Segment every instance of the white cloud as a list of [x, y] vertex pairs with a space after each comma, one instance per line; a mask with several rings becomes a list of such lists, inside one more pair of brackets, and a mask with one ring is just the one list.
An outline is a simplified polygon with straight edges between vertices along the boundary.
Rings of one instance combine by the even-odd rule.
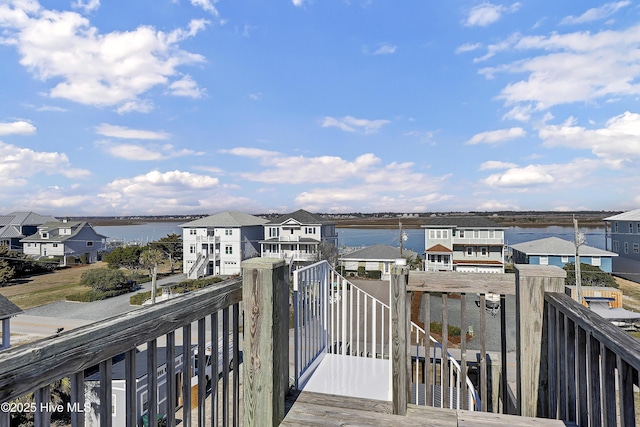
[[169, 87], [169, 93], [175, 96], [179, 96], [188, 97], [196, 99], [204, 97], [206, 93], [205, 89], [200, 88], [193, 78], [189, 75], [185, 75], [183, 78], [172, 83]]
[[180, 49], [179, 44], [203, 30], [208, 22], [204, 20], [192, 20], [186, 29], [179, 28], [169, 32], [160, 31], [150, 26], [141, 26], [133, 30], [112, 32], [103, 34], [90, 24], [89, 20], [76, 12], [48, 10], [41, 8], [36, 1], [27, 2], [15, 0], [8, 5], [0, 5], [0, 27], [5, 35], [1, 43], [16, 46], [20, 57], [20, 63], [40, 80], [54, 82], [48, 93], [50, 97], [66, 99], [83, 104], [98, 106], [115, 106], [121, 112], [148, 110], [152, 103], [139, 98], [157, 85], [168, 85], [171, 78], [177, 74], [179, 67], [205, 61], [202, 56]]
[[473, 136], [466, 144], [480, 144], [480, 143], [496, 145], [497, 144], [514, 139], [524, 137], [526, 134], [525, 130], [519, 127], [513, 128], [496, 130], [494, 131], [490, 131], [479, 133]]
[[4, 123], [0, 123], [0, 136], [3, 135], [19, 134], [24, 135], [34, 134], [36, 131], [36, 127], [29, 123], [25, 121], [15, 121], [17, 122]]
[[397, 50], [397, 46], [387, 43], [383, 43], [371, 54], [376, 55], [380, 55], [393, 54]]
[[505, 201], [491, 200], [481, 203], [477, 208], [477, 210], [482, 211], [489, 211], [510, 210], [520, 210], [519, 206], [514, 204], [508, 203], [503, 202]]
[[591, 150], [593, 154], [605, 161], [611, 167], [618, 168], [628, 163], [634, 168], [640, 158], [640, 114], [627, 112], [609, 119], [606, 123], [606, 127], [598, 129], [588, 129], [575, 125], [575, 120], [571, 118], [561, 125], [547, 125], [540, 129], [539, 134], [545, 145], [550, 147], [557, 146]]
[[113, 143], [109, 141], [102, 141], [95, 144], [106, 152], [115, 157], [129, 160], [144, 161], [155, 161], [187, 156], [196, 156], [203, 155], [203, 152], [198, 152], [188, 149], [176, 150], [173, 145], [169, 144], [160, 145], [156, 144], [143, 145], [133, 144]]
[[204, 0], [191, 0], [192, 5], [200, 7], [207, 12], [211, 13], [214, 16], [218, 16], [219, 14], [217, 10], [214, 5], [218, 1]]
[[38, 174], [55, 175], [61, 175], [68, 178], [78, 178], [90, 175], [88, 170], [72, 168], [68, 158], [65, 154], [54, 152], [39, 152], [0, 142], [0, 187], [22, 187], [28, 184], [30, 178]]
[[492, 187], [520, 190], [531, 190], [540, 187], [547, 187], [550, 185], [571, 185], [585, 184], [586, 178], [602, 164], [598, 161], [587, 159], [578, 159], [566, 164], [530, 165], [523, 167], [512, 167], [503, 172], [491, 175], [482, 181], [485, 185]]
[[514, 163], [505, 162], [499, 161], [488, 161], [481, 164], [479, 169], [482, 170], [505, 169], [516, 168], [518, 165]]
[[230, 154], [238, 156], [254, 158], [258, 158], [258, 159], [276, 156], [280, 155], [279, 153], [272, 151], [265, 150], [256, 148], [244, 147], [238, 147], [231, 149], [223, 149], [218, 152], [225, 154]]
[[99, 8], [100, 6], [100, 0], [78, 0], [72, 3], [72, 7], [83, 10], [85, 13], [89, 13]]
[[[247, 198], [229, 194], [225, 190], [225, 186], [220, 184], [219, 179], [211, 176], [174, 170], [165, 172], [153, 171], [137, 176], [115, 180], [106, 185], [98, 197], [108, 210], [115, 212], [130, 213], [160, 214], [217, 211], [231, 209], [251, 210], [256, 208], [255, 202]], [[162, 203], [157, 202], [162, 199]]]
[[105, 136], [126, 139], [162, 140], [169, 139], [171, 135], [165, 132], [152, 131], [136, 129], [132, 129], [125, 127], [103, 123], [96, 127], [96, 133]]
[[491, 3], [486, 2], [474, 7], [470, 10], [464, 25], [469, 27], [478, 26], [485, 27], [498, 21], [504, 13], [512, 13], [517, 11], [520, 7], [520, 3], [515, 3], [510, 6], [495, 5]]
[[632, 2], [627, 0], [622, 1], [607, 3], [599, 7], [589, 9], [581, 15], [577, 17], [569, 16], [563, 19], [559, 24], [580, 24], [605, 19], [609, 17], [619, 10], [632, 4]]
[[462, 45], [457, 48], [456, 48], [455, 52], [456, 54], [461, 53], [470, 52], [478, 49], [482, 47], [482, 43], [478, 43], [470, 44], [472, 43], [468, 43]]
[[382, 126], [391, 123], [389, 120], [380, 119], [376, 120], [358, 119], [351, 116], [346, 116], [342, 118], [337, 118], [326, 116], [322, 121], [322, 127], [336, 127], [347, 132], [354, 132], [361, 131], [367, 134], [378, 132]]
[[302, 7], [304, 4], [306, 0], [292, 0], [292, 4], [297, 7]]
[[533, 107], [530, 105], [516, 105], [507, 112], [507, 113], [503, 115], [502, 120], [514, 120], [527, 123], [531, 118]]
[[521, 53], [530, 51], [535, 52], [534, 56], [499, 66], [485, 68], [479, 71], [488, 78], [493, 78], [497, 73], [524, 74], [525, 78], [511, 83], [502, 89], [498, 98], [504, 100], [505, 105], [531, 105], [535, 111], [545, 110], [556, 105], [578, 102], [588, 102], [600, 99], [606, 100], [623, 96], [637, 96], [640, 92], [640, 24], [621, 31], [602, 31], [597, 33], [579, 32], [564, 34], [553, 33], [549, 36], [513, 36], [498, 49], [489, 52], [493, 55], [500, 50], [512, 49]]

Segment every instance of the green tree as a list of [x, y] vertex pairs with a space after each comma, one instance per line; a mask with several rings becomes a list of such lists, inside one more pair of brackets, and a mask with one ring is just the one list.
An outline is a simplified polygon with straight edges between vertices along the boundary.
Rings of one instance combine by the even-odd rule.
[[0, 285], [1, 285], [7, 282], [12, 279], [15, 275], [15, 271], [13, 267], [9, 265], [9, 263], [3, 259], [0, 259]]
[[139, 246], [127, 246], [123, 247], [117, 248], [105, 255], [104, 259], [111, 268], [125, 268], [131, 271], [136, 271], [140, 266], [140, 256], [143, 250], [143, 248]]
[[182, 238], [179, 234], [171, 233], [155, 242], [154, 242], [149, 245], [153, 248], [156, 248], [162, 251], [169, 261], [170, 266], [170, 270], [173, 275], [174, 271], [174, 265], [175, 261], [182, 258], [183, 253]]
[[[583, 286], [600, 286], [617, 288], [618, 286], [614, 278], [609, 274], [600, 269], [599, 267], [588, 264], [580, 263], [581, 277], [581, 282]], [[562, 268], [567, 272], [567, 276], [564, 283], [568, 286], [575, 286], [576, 282], [575, 269], [575, 264], [573, 263], [568, 263]]]
[[99, 268], [86, 271], [82, 274], [80, 283], [85, 286], [91, 287], [94, 291], [104, 292], [128, 289], [129, 285], [127, 276], [124, 272], [118, 269], [108, 268]]
[[159, 250], [155, 248], [150, 248], [141, 253], [139, 261], [141, 265], [149, 269], [150, 274], [152, 277], [151, 301], [153, 305], [155, 301], [157, 287], [156, 283], [158, 266], [164, 259], [163, 253]]

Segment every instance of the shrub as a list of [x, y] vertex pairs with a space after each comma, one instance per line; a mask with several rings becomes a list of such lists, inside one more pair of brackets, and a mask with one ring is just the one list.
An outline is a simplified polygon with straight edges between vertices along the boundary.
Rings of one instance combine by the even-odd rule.
[[361, 277], [364, 277], [366, 275], [366, 271], [364, 266], [359, 266], [357, 271], [357, 275]]
[[86, 271], [82, 274], [80, 283], [91, 288], [96, 291], [104, 292], [118, 290], [129, 290], [128, 278], [123, 271], [109, 268], [100, 268]]
[[[448, 335], [451, 337], [456, 337], [461, 336], [461, 328], [453, 325], [448, 325]], [[441, 334], [442, 332], [442, 323], [438, 322], [431, 322], [430, 325], [430, 332], [438, 333]]]
[[367, 275], [369, 278], [378, 280], [381, 278], [382, 272], [379, 270], [372, 270], [367, 272]]

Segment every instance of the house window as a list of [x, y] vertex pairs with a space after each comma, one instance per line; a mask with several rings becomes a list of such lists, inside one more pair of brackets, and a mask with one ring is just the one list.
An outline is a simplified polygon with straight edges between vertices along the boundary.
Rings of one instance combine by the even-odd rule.
[[277, 227], [273, 227], [269, 228], [269, 237], [279, 237], [280, 232], [279, 234], [280, 229]]
[[640, 251], [640, 245], [638, 243], [634, 243], [633, 246], [633, 252], [635, 253], [639, 253]]
[[489, 230], [488, 233], [488, 238], [492, 239], [495, 238], [495, 230]]
[[540, 256], [540, 265], [548, 265], [548, 256]]
[[629, 233], [633, 233], [633, 224], [631, 223], [629, 223]]
[[93, 246], [93, 243], [95, 242], [91, 241], [87, 241], [86, 244], [87, 247], [89, 247]]
[[49, 237], [47, 232], [43, 232], [42, 234], [42, 238], [45, 239], [47, 239]]
[[474, 248], [472, 247], [466, 247], [466, 255], [469, 256], [473, 256], [474, 254]]
[[561, 258], [561, 262], [564, 263], [568, 263], [569, 261], [569, 257], [567, 256], [562, 256]]
[[475, 239], [479, 238], [479, 230], [474, 230], [474, 238], [477, 238]]
[[627, 254], [628, 254], [629, 250], [629, 244], [628, 242], [624, 242], [624, 253]]
[[231, 245], [226, 245], [225, 248], [225, 254], [229, 255], [233, 254], [232, 247]]
[[614, 222], [614, 232], [616, 232], [617, 234], [618, 230], [618, 222]]
[[481, 256], [486, 257], [489, 255], [488, 252], [488, 248], [486, 247], [482, 247], [481, 246], [480, 251]]
[[56, 247], [57, 249], [58, 245], [57, 243], [53, 243], [52, 245], [55, 249]]
[[194, 244], [190, 245], [190, 254], [192, 254], [196, 253], [196, 245], [192, 245]]
[[437, 230], [436, 233], [436, 237], [437, 239], [441, 239], [442, 237], [442, 230]]
[[617, 253], [619, 252], [619, 242], [617, 241], [613, 241], [613, 251]]
[[232, 229], [225, 229], [225, 235], [227, 236], [231, 236], [232, 234]]
[[464, 230], [460, 230], [459, 232], [459, 236], [460, 238], [464, 238]]
[[305, 230], [305, 234], [315, 234], [316, 232], [315, 227], [306, 227]]
[[190, 235], [195, 235], [197, 234], [197, 230], [195, 229], [190, 229], [189, 232]]
[[594, 266], [601, 266], [601, 258], [599, 257], [592, 257], [592, 263], [590, 263]]
[[435, 237], [435, 230], [429, 230], [429, 237], [430, 239], [434, 239]]

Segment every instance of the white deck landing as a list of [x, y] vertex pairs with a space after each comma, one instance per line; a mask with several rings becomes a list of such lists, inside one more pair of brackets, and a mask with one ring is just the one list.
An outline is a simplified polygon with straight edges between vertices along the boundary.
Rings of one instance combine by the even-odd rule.
[[329, 354], [326, 354], [303, 388], [304, 391], [377, 400], [391, 401], [390, 387], [390, 361], [388, 360]]

